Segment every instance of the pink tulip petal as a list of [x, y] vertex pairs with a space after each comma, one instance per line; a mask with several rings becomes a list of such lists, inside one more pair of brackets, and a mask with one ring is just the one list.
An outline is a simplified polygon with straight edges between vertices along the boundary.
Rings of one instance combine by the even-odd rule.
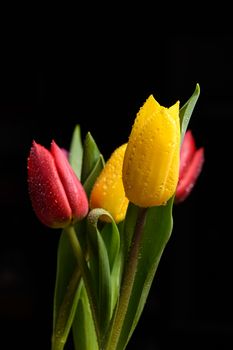
[[66, 193], [72, 212], [73, 218], [79, 220], [83, 218], [87, 215], [88, 209], [88, 201], [86, 193], [81, 183], [77, 177], [63, 152], [60, 147], [56, 144], [54, 139], [51, 144], [51, 153], [54, 158], [56, 167], [60, 178]]
[[191, 130], [188, 130], [185, 134], [182, 145], [181, 146], [180, 157], [180, 161], [179, 178], [181, 179], [183, 176], [193, 157], [196, 150], [196, 147], [194, 138], [191, 132]]
[[63, 148], [61, 148], [62, 152], [63, 152], [67, 159], [69, 159], [69, 151], [67, 149]]
[[57, 173], [57, 171], [53, 157], [47, 149], [33, 141], [33, 142], [28, 159], [28, 179], [29, 193], [34, 210], [41, 222], [48, 226], [53, 228], [66, 226], [70, 222], [72, 214], [70, 206], [65, 192], [63, 186]]
[[189, 166], [187, 170], [183, 175], [183, 176], [179, 181], [176, 192], [176, 197], [175, 199], [176, 203], [180, 202], [184, 200], [185, 200], [192, 190], [202, 169], [204, 161], [204, 149], [203, 147], [198, 149], [195, 153]]

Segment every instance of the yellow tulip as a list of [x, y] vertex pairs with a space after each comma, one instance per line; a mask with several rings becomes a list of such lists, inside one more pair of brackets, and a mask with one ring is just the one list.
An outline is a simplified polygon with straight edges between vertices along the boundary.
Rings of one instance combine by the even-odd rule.
[[[105, 166], [96, 181], [91, 192], [90, 199], [90, 209], [98, 208], [102, 208], [106, 210], [111, 214], [117, 224], [125, 218], [126, 212], [128, 205], [128, 199], [126, 198], [122, 180], [122, 172], [123, 160], [127, 144], [123, 144], [114, 151], [109, 159], [106, 163]], [[101, 219], [105, 221], [109, 221], [109, 217], [102, 215]]]
[[168, 201], [175, 192], [177, 186], [179, 173], [180, 134], [179, 113], [179, 101], [169, 108], [163, 107], [154, 99], [153, 95], [150, 95], [137, 114], [131, 132], [125, 153], [123, 165], [123, 182], [126, 195], [131, 202], [141, 207], [147, 207], [163, 205]]

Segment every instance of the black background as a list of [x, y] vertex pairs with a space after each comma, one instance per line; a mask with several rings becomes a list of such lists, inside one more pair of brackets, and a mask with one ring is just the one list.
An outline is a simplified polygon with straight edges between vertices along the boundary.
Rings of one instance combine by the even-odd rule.
[[143, 314], [127, 349], [158, 349], [165, 350], [174, 347], [181, 349], [233, 349], [233, 290], [231, 208], [232, 170], [232, 138], [233, 116], [232, 108], [233, 92], [233, 61], [232, 52], [233, 36], [218, 33], [174, 34], [165, 35], [156, 31], [142, 34], [129, 27], [127, 33], [109, 33], [108, 27], [96, 28], [84, 38], [75, 25], [64, 33], [55, 27], [47, 34], [29, 37], [30, 26], [23, 32], [14, 30], [1, 45], [0, 96], [1, 207], [0, 282], [0, 329], [1, 349], [14, 349], [16, 344], [24, 349], [49, 349], [52, 323], [52, 305], [56, 266], [56, 250], [60, 232], [46, 228], [38, 220], [32, 210], [27, 191], [26, 161], [33, 139], [47, 147], [53, 138], [60, 146], [68, 148], [73, 130], [77, 123], [81, 125], [83, 137], [90, 130], [106, 160], [116, 147], [127, 140], [135, 114], [151, 92], [162, 105], [170, 106], [179, 99], [182, 106], [194, 91], [196, 83], [200, 83], [201, 93], [189, 125], [193, 132], [198, 147], [205, 146], [205, 165], [191, 196], [184, 203], [174, 207], [174, 230], [161, 261]]

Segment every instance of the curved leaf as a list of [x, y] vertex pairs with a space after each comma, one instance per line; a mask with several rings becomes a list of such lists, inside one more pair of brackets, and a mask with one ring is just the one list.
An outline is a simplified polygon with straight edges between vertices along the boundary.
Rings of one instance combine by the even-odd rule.
[[[112, 288], [115, 284], [113, 283], [111, 273], [117, 260], [120, 244], [120, 238], [118, 228], [110, 214], [106, 210], [97, 208], [92, 210], [89, 214], [87, 219], [88, 225], [89, 258], [90, 268], [93, 280], [93, 285], [95, 286], [99, 313], [99, 322], [101, 330], [102, 338], [103, 339], [111, 317], [113, 307], [112, 298]], [[107, 216], [112, 220], [112, 224], [106, 224], [100, 232], [98, 225], [99, 218], [103, 215]], [[116, 278], [115, 274], [113, 278]]]
[[199, 84], [196, 84], [196, 86], [195, 90], [192, 95], [189, 99], [182, 107], [179, 112], [180, 121], [181, 129], [181, 141], [182, 141], [188, 126], [191, 116], [195, 106], [200, 94], [200, 88]]

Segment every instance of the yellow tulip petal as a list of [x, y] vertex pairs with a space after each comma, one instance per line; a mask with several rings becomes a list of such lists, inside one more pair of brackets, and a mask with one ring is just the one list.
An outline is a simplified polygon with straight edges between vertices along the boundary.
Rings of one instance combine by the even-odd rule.
[[126, 195], [129, 200], [135, 204], [142, 207], [148, 207], [165, 204], [170, 197], [174, 194], [178, 182], [179, 164], [180, 135], [179, 116], [179, 101], [170, 108], [162, 107], [154, 98], [151, 94], [137, 114], [129, 139], [125, 154], [123, 165], [123, 182]]
[[[127, 145], [123, 144], [114, 151], [109, 159], [106, 163], [104, 168], [99, 176], [96, 181], [92, 190], [90, 198], [90, 208], [102, 208], [108, 211], [112, 215], [114, 219], [117, 223], [121, 221], [125, 218], [126, 212], [128, 205], [128, 199], [126, 198], [122, 180], [122, 168], [125, 151]], [[108, 222], [110, 220], [106, 215], [100, 218]]]

